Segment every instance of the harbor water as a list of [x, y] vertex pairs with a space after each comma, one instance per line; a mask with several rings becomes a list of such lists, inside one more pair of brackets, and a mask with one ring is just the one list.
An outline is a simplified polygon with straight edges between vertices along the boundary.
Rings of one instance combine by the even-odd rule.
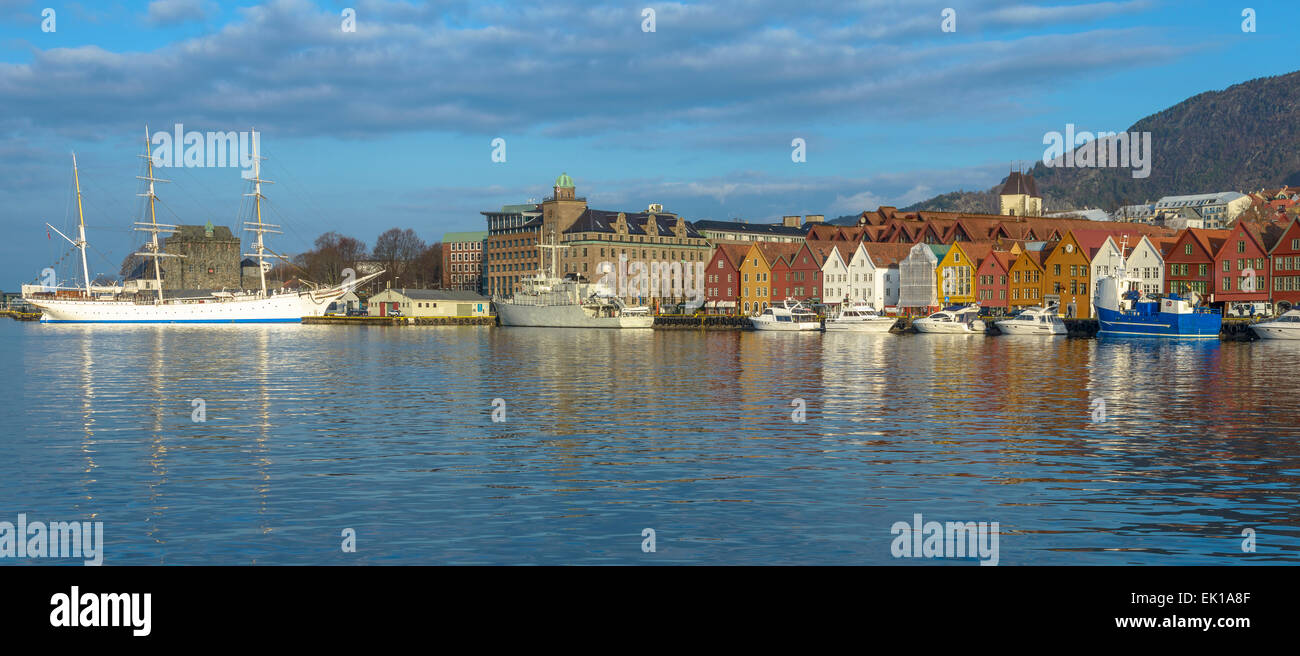
[[[998, 522], [1001, 565], [1246, 564], [1300, 562], [1300, 431], [1297, 427], [1300, 343], [1078, 339], [999, 336], [539, 329], [474, 326], [410, 327], [305, 325], [193, 326], [47, 325], [2, 321], [0, 339], [8, 392], [0, 410], [0, 521], [102, 521], [104, 564], [931, 564], [973, 566], [972, 560], [897, 558], [891, 551], [896, 521]], [[5, 558], [0, 565], [77, 562]], [[355, 532], [355, 550], [343, 549], [347, 528]]]

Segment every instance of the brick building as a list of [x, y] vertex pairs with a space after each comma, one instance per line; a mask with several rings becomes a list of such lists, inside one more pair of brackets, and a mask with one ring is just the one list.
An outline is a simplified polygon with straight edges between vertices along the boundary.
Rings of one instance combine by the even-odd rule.
[[479, 292], [483, 285], [483, 254], [488, 232], [480, 231], [477, 232], [452, 232], [444, 234], [442, 240], [442, 272], [441, 287], [447, 289]]

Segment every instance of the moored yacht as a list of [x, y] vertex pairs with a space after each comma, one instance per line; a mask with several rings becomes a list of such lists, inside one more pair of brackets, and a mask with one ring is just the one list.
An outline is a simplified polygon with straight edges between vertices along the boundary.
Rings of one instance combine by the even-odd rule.
[[924, 318], [915, 320], [912, 324], [918, 332], [927, 333], [968, 334], [984, 334], [986, 329], [985, 322], [978, 317], [979, 304], [972, 304], [962, 307], [954, 307], [942, 310]]
[[865, 304], [857, 304], [850, 306], [844, 307], [837, 316], [825, 319], [825, 331], [843, 331], [885, 333], [890, 331], [897, 321], [895, 318], [884, 316], [878, 313], [872, 306]]
[[1300, 309], [1294, 309], [1286, 312], [1276, 318], [1266, 321], [1255, 323], [1250, 325], [1251, 330], [1262, 339], [1300, 339]]
[[775, 331], [813, 331], [821, 329], [821, 322], [814, 313], [800, 302], [787, 299], [782, 305], [765, 308], [761, 314], [751, 319], [751, 323], [756, 330]]
[[1055, 305], [1043, 307], [1039, 306], [1027, 307], [1012, 317], [994, 322], [998, 329], [1005, 334], [1014, 335], [1068, 335], [1068, 330], [1058, 313]]

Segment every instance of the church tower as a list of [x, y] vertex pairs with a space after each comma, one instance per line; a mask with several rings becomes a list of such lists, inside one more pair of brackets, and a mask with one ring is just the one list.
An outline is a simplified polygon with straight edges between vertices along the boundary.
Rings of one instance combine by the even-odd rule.
[[1034, 179], [1030, 174], [1012, 170], [1004, 184], [1000, 193], [1000, 214], [1016, 216], [1042, 216], [1042, 198], [1039, 194]]

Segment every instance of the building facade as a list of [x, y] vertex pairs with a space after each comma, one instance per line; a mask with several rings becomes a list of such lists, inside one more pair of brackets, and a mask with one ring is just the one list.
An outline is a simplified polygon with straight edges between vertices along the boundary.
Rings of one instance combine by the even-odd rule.
[[1009, 175], [1000, 192], [1000, 214], [1010, 216], [1041, 216], [1043, 212], [1042, 203], [1042, 198], [1037, 189], [1033, 176], [1027, 173], [1013, 172]]
[[[227, 226], [215, 226], [210, 221], [205, 225], [178, 225], [176, 232], [166, 237], [162, 246], [162, 252], [183, 257], [160, 258], [164, 290], [203, 290], [260, 288], [260, 277], [250, 281], [242, 280], [240, 241]], [[143, 277], [152, 279], [152, 263], [144, 271]]]
[[1293, 218], [1271, 249], [1270, 256], [1272, 263], [1272, 301], [1279, 307], [1291, 308], [1300, 306], [1300, 219]]
[[483, 266], [483, 256], [488, 235], [486, 231], [476, 232], [456, 232], [444, 233], [442, 240], [442, 288], [481, 292], [484, 283]]
[[388, 288], [371, 297], [367, 304], [367, 311], [370, 316], [438, 317], [482, 317], [490, 315], [490, 304], [488, 299], [473, 292], [460, 290], [400, 289]]

